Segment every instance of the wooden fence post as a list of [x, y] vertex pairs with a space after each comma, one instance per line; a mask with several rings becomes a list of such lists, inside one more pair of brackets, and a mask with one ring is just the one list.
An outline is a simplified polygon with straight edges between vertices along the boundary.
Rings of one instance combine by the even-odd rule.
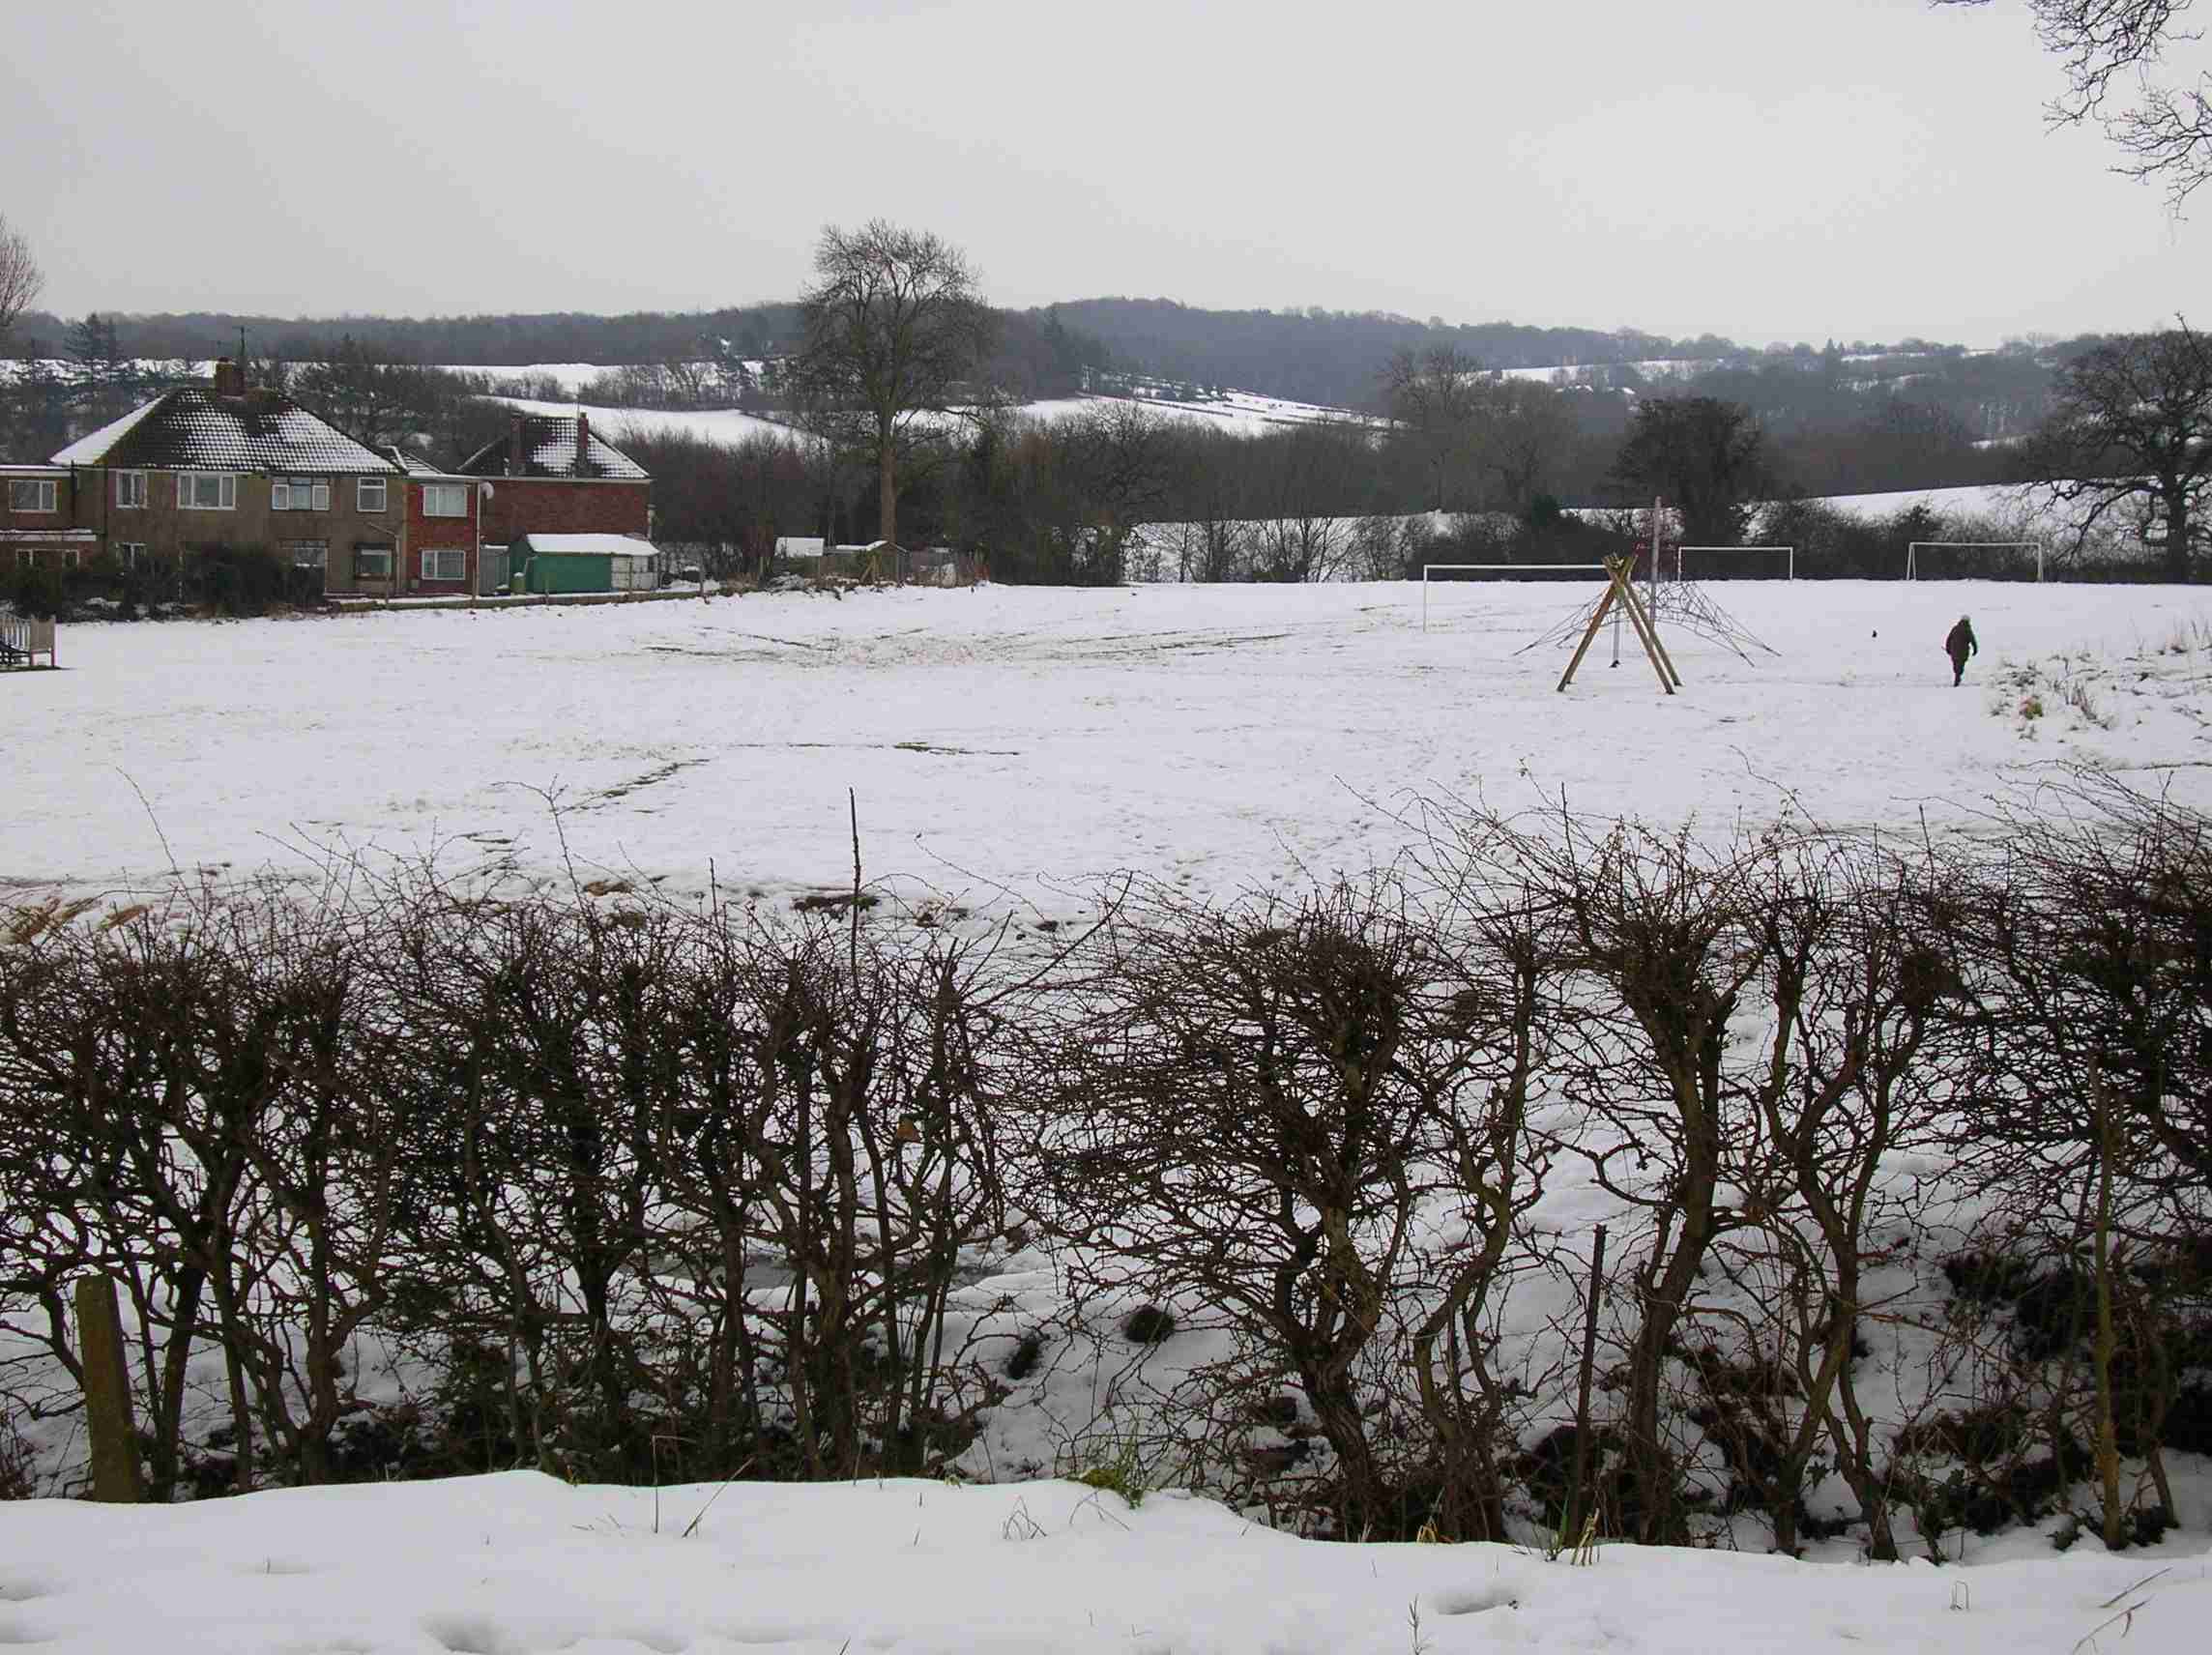
[[[1575, 1434], [1569, 1488], [1561, 1536], [1570, 1543], [1580, 1543], [1586, 1521], [1585, 1513], [1586, 1468], [1589, 1463], [1589, 1406], [1600, 1308], [1603, 1294], [1606, 1225], [1595, 1225], [1588, 1287], [1586, 1301], [1586, 1320], [1578, 1379]], [[1594, 1503], [1586, 1509], [1595, 1513]]]
[[129, 1377], [114, 1281], [107, 1276], [86, 1276], [75, 1282], [74, 1298], [91, 1450], [92, 1497], [100, 1502], [136, 1503], [142, 1499]]

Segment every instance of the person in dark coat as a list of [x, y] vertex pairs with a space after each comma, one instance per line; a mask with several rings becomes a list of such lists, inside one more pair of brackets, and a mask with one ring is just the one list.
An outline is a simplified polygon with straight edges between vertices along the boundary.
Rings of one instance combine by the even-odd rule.
[[1946, 636], [1944, 647], [1954, 668], [1954, 687], [1962, 682], [1965, 664], [1970, 655], [1978, 653], [1978, 644], [1968, 617], [1963, 614]]

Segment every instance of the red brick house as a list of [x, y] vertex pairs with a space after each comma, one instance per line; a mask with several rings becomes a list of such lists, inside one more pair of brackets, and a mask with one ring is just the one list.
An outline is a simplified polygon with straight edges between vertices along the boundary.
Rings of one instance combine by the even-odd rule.
[[479, 480], [441, 470], [408, 450], [392, 445], [383, 450], [404, 474], [401, 546], [407, 592], [415, 595], [460, 595], [504, 590], [507, 581], [504, 557], [488, 569], [483, 566], [482, 487]]
[[460, 475], [492, 482], [483, 508], [483, 541], [500, 546], [526, 533], [604, 533], [651, 537], [651, 479], [641, 466], [590, 430], [589, 417], [580, 410], [572, 416], [514, 415], [508, 434], [461, 462]]

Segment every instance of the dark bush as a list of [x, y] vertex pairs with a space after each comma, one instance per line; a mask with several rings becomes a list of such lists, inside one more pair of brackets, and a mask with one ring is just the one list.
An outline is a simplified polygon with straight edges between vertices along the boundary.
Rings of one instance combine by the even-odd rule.
[[1177, 1321], [1172, 1312], [1156, 1303], [1139, 1306], [1125, 1318], [1122, 1324], [1123, 1335], [1132, 1343], [1155, 1347], [1164, 1342], [1176, 1332]]

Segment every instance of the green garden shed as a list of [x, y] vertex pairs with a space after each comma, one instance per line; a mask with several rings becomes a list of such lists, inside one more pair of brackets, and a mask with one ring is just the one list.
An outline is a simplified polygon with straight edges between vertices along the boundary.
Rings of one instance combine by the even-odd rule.
[[656, 590], [660, 583], [660, 554], [651, 542], [639, 537], [608, 534], [526, 534], [515, 537], [508, 547], [512, 592], [535, 594], [584, 594]]

